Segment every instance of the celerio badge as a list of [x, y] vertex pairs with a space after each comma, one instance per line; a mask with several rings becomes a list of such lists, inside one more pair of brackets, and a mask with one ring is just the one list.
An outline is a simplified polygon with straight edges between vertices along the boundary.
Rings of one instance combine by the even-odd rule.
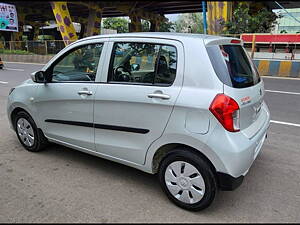
[[241, 99], [241, 103], [242, 105], [247, 104], [251, 102], [251, 100], [250, 96], [247, 96]]

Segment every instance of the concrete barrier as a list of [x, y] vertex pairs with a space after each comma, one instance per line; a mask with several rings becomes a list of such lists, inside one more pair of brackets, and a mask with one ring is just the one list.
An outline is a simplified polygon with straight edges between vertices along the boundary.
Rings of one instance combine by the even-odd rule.
[[300, 61], [284, 60], [269, 60], [257, 59], [253, 59], [254, 62], [258, 69], [260, 75], [263, 76], [270, 76], [287, 77], [300, 78]]
[[44, 64], [48, 62], [53, 56], [54, 55], [25, 55], [7, 54], [0, 54], [2, 61], [7, 62], [22, 62], [35, 63], [39, 63]]

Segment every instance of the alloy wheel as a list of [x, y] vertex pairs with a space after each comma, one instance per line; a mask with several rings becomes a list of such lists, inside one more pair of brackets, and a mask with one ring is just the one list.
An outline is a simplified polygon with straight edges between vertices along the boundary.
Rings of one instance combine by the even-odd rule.
[[24, 144], [29, 147], [33, 146], [34, 142], [34, 134], [33, 129], [30, 123], [24, 118], [20, 118], [17, 122], [17, 130], [18, 135], [23, 143]]

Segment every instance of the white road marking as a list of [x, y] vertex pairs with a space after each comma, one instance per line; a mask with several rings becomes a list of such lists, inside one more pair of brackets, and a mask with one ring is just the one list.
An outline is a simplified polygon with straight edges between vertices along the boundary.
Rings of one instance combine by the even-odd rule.
[[11, 62], [3, 61], [4, 64], [7, 63], [11, 64], [9, 63], [14, 64], [27, 64], [40, 65], [44, 65], [46, 64], [37, 63], [33, 63], [19, 62]]
[[264, 90], [267, 92], [277, 93], [288, 94], [296, 95], [300, 95], [300, 93], [294, 92], [287, 92], [283, 91], [269, 90]]
[[291, 80], [295, 80], [299, 81], [300, 79], [300, 78], [288, 77], [283, 77], [269, 76], [261, 76], [264, 80], [264, 78], [277, 79], [282, 79]]
[[280, 124], [292, 126], [300, 127], [300, 124], [291, 123], [287, 122], [278, 121], [272, 120], [270, 120], [271, 123], [275, 123]]
[[17, 71], [24, 71], [24, 69], [8, 68], [6, 67], [5, 66], [4, 70], [8, 70]]
[[0, 80], [0, 84], [7, 84], [9, 82], [1, 81]]

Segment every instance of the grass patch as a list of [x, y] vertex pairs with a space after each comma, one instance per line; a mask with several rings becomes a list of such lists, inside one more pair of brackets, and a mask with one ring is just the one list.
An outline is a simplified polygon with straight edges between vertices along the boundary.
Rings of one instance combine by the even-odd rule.
[[34, 55], [34, 53], [26, 51], [27, 50], [12, 50], [4, 49], [0, 49], [0, 54], [10, 54], [25, 55]]

